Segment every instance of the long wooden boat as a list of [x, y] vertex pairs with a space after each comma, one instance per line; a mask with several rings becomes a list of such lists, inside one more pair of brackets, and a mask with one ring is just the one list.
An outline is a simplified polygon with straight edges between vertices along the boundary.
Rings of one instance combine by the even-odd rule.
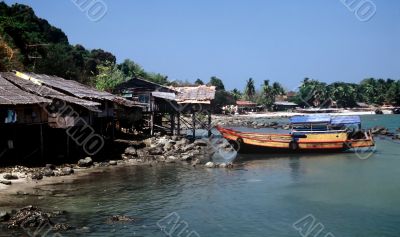
[[217, 130], [228, 140], [237, 142], [242, 146], [250, 146], [294, 151], [309, 150], [325, 150], [329, 151], [336, 150], [346, 150], [355, 148], [374, 147], [375, 143], [372, 135], [370, 131], [354, 130], [348, 128], [349, 125], [356, 125], [359, 129], [361, 126], [359, 117], [355, 116], [320, 118], [315, 118], [315, 116], [296, 116], [291, 119], [291, 125], [292, 129], [289, 134], [271, 134], [247, 132], [242, 132], [232, 129], [224, 128], [217, 125]]

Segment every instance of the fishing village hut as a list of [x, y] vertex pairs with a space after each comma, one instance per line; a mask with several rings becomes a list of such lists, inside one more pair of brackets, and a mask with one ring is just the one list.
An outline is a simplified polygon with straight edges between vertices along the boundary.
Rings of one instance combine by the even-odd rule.
[[[133, 78], [117, 87], [116, 93], [121, 95], [122, 97], [131, 99], [131, 100], [146, 104], [146, 109], [143, 113], [144, 121], [143, 129], [148, 130], [152, 136], [155, 132], [161, 132], [173, 134], [180, 134], [183, 126], [192, 131], [193, 138], [196, 136], [196, 128], [201, 128], [210, 130], [211, 122], [211, 102], [215, 97], [215, 87], [200, 86], [198, 87], [168, 87], [139, 78]], [[205, 112], [208, 116], [207, 122], [199, 121], [203, 116], [196, 116]], [[191, 117], [190, 121], [187, 120], [187, 117]]]
[[18, 72], [14, 73], [1, 73], [4, 79], [27, 94], [45, 99], [49, 102], [47, 106], [41, 108], [45, 112], [46, 124], [42, 133], [43, 139], [46, 144], [47, 154], [69, 158], [71, 152], [74, 154], [83, 154], [94, 155], [106, 145], [112, 143], [115, 138], [114, 133], [115, 124], [118, 120], [118, 112], [125, 114], [129, 111], [136, 111], [140, 113], [142, 108], [134, 102], [126, 100], [122, 98], [106, 92], [102, 92], [74, 81], [52, 76]]
[[273, 105], [273, 109], [276, 111], [290, 111], [295, 109], [297, 109], [295, 108], [299, 106], [295, 103], [287, 101], [275, 101]]
[[19, 157], [26, 157], [28, 160], [31, 154], [26, 152], [32, 150], [42, 158], [44, 154], [43, 129], [43, 125], [47, 123], [47, 117], [43, 108], [52, 102], [51, 100], [31, 94], [21, 89], [8, 81], [0, 73], [0, 159], [0, 163], [6, 163], [10, 161], [7, 159], [16, 159]]

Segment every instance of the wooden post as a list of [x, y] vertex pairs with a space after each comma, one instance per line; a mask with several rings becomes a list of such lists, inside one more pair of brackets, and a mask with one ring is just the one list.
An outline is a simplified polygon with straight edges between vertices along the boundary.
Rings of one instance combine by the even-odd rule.
[[40, 153], [41, 159], [43, 162], [44, 158], [44, 145], [43, 130], [43, 124], [41, 124], [39, 125], [40, 131]]
[[180, 114], [178, 111], [177, 116], [177, 135], [180, 135], [181, 130], [180, 132], [181, 129], [180, 124], [181, 120], [180, 122], [181, 117], [180, 119]]
[[150, 135], [153, 136], [154, 134], [154, 116], [155, 118], [154, 112], [151, 112], [150, 121], [150, 130], [151, 128]]
[[212, 130], [211, 124], [212, 120], [211, 115], [211, 111], [209, 110], [207, 110], [208, 116], [208, 129], [207, 127], [208, 131], [208, 137], [211, 137], [212, 133], [211, 129]]
[[66, 136], [66, 157], [68, 161], [70, 157], [70, 137], [67, 133]]
[[170, 115], [171, 129], [171, 134], [173, 135], [177, 134], [175, 132], [175, 115], [173, 111]]
[[196, 137], [196, 113], [192, 108], [192, 123], [193, 135], [193, 139], [197, 138]]

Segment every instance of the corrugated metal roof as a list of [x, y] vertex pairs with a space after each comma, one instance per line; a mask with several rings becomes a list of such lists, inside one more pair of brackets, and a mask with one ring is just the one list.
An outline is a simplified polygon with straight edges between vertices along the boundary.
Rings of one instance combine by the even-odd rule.
[[331, 118], [331, 124], [339, 125], [354, 124], [359, 124], [361, 123], [361, 119], [360, 116], [335, 116]]
[[175, 93], [163, 92], [151, 92], [152, 96], [163, 99], [174, 101], [176, 100], [176, 96]]
[[0, 105], [17, 105], [32, 104], [47, 103], [51, 103], [52, 101], [48, 99], [29, 93], [19, 88], [7, 80], [0, 74]]
[[292, 102], [284, 101], [277, 101], [273, 103], [276, 105], [291, 106], [297, 106], [297, 104]]

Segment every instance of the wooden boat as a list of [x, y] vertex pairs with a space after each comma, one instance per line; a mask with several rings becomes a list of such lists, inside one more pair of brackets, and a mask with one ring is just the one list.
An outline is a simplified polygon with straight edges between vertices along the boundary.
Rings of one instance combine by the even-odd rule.
[[361, 119], [357, 116], [338, 116], [334, 117], [328, 116], [296, 116], [291, 118], [291, 132], [288, 134], [269, 134], [237, 131], [233, 129], [229, 129], [218, 126], [217, 129], [226, 140], [238, 142], [241, 147], [253, 147], [266, 148], [295, 151], [310, 150], [323, 150], [327, 151], [340, 150], [346, 150], [354, 148], [373, 147], [375, 145], [373, 137], [370, 131], [361, 131]]

